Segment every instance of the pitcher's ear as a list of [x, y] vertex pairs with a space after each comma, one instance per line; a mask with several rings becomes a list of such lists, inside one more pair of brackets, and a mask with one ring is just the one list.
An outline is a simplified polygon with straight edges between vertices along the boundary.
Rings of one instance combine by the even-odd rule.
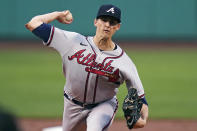
[[97, 23], [98, 19], [94, 19], [94, 26], [97, 26]]
[[119, 30], [121, 25], [120, 22], [117, 26], [117, 30]]

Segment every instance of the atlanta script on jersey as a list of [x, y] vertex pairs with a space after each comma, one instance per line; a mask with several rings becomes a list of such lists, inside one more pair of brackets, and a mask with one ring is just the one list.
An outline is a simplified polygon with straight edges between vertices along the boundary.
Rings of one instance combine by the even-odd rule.
[[50, 37], [46, 43], [44, 44], [54, 48], [59, 52], [62, 58], [63, 64], [63, 71], [66, 79], [66, 83], [64, 87], [64, 91], [72, 98], [85, 103], [95, 103], [104, 101], [113, 98], [116, 94], [120, 85], [125, 81], [128, 88], [132, 87], [137, 89], [138, 95], [142, 97], [144, 94], [144, 90], [135, 66], [131, 60], [121, 48], [117, 45], [116, 49], [112, 51], [100, 51], [93, 41], [93, 37], [86, 37], [78, 33], [66, 31], [53, 27], [52, 26]]

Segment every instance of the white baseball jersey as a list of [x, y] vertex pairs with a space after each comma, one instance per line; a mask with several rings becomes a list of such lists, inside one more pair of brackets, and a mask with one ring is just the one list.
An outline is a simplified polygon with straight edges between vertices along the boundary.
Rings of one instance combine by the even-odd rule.
[[119, 86], [125, 81], [128, 88], [136, 88], [139, 96], [144, 96], [144, 90], [141, 81], [139, 77], [135, 66], [131, 60], [123, 50], [117, 45], [115, 50], [109, 51], [101, 51], [95, 44], [91, 36], [86, 37], [78, 33], [72, 32], [67, 31], [52, 27], [50, 36], [48, 40], [45, 44], [56, 49], [60, 54], [62, 58], [63, 66], [63, 71], [66, 79], [66, 83], [64, 87], [65, 92], [71, 99], [73, 98], [81, 102], [86, 103], [97, 103], [111, 99], [116, 95]]
[[[66, 78], [66, 82], [64, 88], [64, 103], [63, 126], [63, 131], [74, 131], [78, 130], [83, 131], [106, 131], [109, 127], [113, 120], [118, 107], [116, 95], [119, 86], [125, 81], [128, 88], [136, 88], [139, 96], [144, 99], [144, 90], [135, 66], [131, 60], [121, 48], [117, 44], [115, 49], [111, 51], [103, 51], [98, 48], [95, 44], [92, 37], [86, 37], [78, 33], [66, 31], [59, 29], [47, 24], [42, 23], [39, 27], [32, 31], [35, 35], [39, 37], [43, 40], [45, 45], [55, 48], [60, 54], [62, 58], [63, 68], [63, 72]], [[85, 124], [86, 128], [83, 128]]]

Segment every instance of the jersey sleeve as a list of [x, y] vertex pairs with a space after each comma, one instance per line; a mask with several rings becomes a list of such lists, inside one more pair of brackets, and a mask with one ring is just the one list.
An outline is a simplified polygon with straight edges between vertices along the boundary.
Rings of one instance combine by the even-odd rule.
[[72, 46], [78, 40], [78, 36], [79, 34], [74, 32], [70, 32], [68, 31], [62, 30], [51, 25], [43, 23], [43, 24], [38, 27], [32, 31], [34, 34], [43, 40], [44, 45], [51, 47], [52, 47], [57, 50], [60, 54], [62, 56], [64, 56]]
[[136, 66], [134, 64], [128, 56], [128, 59], [125, 64], [126, 64], [127, 69], [126, 70], [124, 73], [125, 80], [127, 88], [133, 88], [137, 89], [138, 94], [140, 97], [141, 98], [145, 97], [144, 96], [144, 89], [142, 83], [138, 74]]

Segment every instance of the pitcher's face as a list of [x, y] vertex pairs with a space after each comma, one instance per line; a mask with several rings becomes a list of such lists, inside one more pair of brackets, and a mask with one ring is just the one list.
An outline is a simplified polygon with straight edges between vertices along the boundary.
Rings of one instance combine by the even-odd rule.
[[108, 16], [102, 16], [97, 19], [95, 19], [94, 24], [97, 28], [96, 31], [96, 35], [102, 36], [104, 38], [110, 38], [114, 35], [116, 31], [120, 29], [120, 23], [118, 23], [118, 22], [115, 18]]

